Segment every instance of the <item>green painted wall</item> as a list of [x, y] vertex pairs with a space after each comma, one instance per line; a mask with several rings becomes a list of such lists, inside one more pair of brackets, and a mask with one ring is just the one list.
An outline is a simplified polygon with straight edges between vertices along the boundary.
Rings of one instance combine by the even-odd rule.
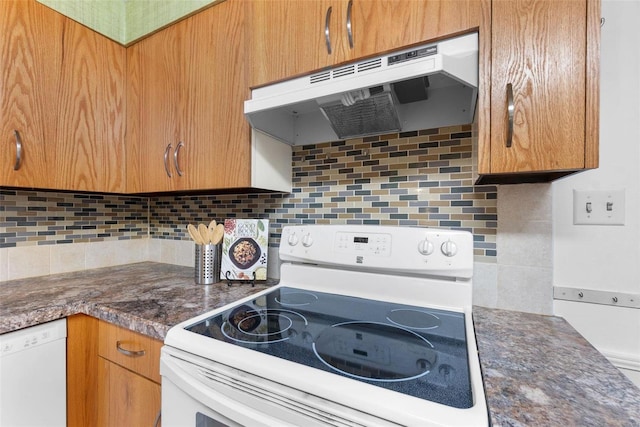
[[219, 0], [36, 0], [41, 3], [98, 32], [124, 45], [128, 44], [154, 31]]

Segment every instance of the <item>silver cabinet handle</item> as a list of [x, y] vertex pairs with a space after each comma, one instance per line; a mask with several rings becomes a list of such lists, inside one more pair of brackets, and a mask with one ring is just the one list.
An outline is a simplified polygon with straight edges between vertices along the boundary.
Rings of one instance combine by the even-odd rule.
[[513, 134], [513, 128], [514, 112], [513, 89], [512, 84], [508, 82], [507, 87], [507, 103], [508, 125], [506, 144], [507, 149], [512, 146]]
[[158, 427], [160, 425], [161, 417], [161, 410], [159, 410], [157, 414], [154, 422], [153, 427]]
[[133, 351], [124, 349], [121, 345], [121, 341], [117, 341], [116, 344], [116, 348], [118, 352], [127, 356], [132, 357], [140, 357], [145, 355], [146, 351], [145, 350]]
[[172, 176], [171, 172], [169, 168], [168, 159], [169, 152], [172, 148], [172, 144], [168, 144], [165, 150], [164, 155], [164, 165], [166, 173], [169, 178], [172, 178]]
[[15, 139], [16, 151], [16, 157], [14, 167], [14, 171], [15, 171], [19, 170], [21, 166], [22, 156], [22, 143], [20, 135], [18, 130], [14, 130]]
[[327, 10], [326, 14], [325, 23], [325, 38], [327, 50], [329, 55], [332, 53], [330, 35], [330, 20], [332, 9], [331, 5]]
[[180, 150], [184, 145], [185, 144], [181, 141], [176, 148], [174, 152], [174, 163], [175, 169], [177, 172], [179, 176], [183, 176], [183, 171], [180, 169], [178, 159], [179, 154]]
[[346, 27], [348, 36], [348, 40], [350, 49], [353, 49], [354, 45], [353, 43], [352, 22], [352, 12], [353, 0], [349, 0], [347, 8], [347, 12]]

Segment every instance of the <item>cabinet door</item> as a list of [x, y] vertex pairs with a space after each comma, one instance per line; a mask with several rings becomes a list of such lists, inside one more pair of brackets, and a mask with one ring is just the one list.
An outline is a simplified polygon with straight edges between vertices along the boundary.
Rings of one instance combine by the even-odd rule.
[[56, 118], [51, 124], [50, 141], [55, 144], [55, 188], [70, 190], [120, 192], [125, 191], [124, 113], [125, 48], [97, 33], [67, 18], [60, 39], [64, 49], [59, 71], [60, 83], [54, 96]]
[[[128, 115], [127, 132], [130, 144], [127, 156], [129, 185], [128, 192], [148, 192], [178, 190], [216, 189], [250, 186], [251, 165], [249, 128], [243, 113], [243, 103], [248, 96], [244, 67], [246, 58], [242, 50], [244, 46], [244, 2], [230, 1], [217, 4], [191, 17], [169, 27], [130, 47], [128, 53]], [[163, 162], [167, 153], [167, 164]]]
[[228, 1], [212, 7], [184, 21], [185, 37], [183, 48], [185, 68], [183, 72], [184, 77], [182, 129], [184, 154], [180, 160], [184, 165], [186, 187], [193, 190], [244, 187], [250, 186], [251, 161], [249, 125], [243, 114], [243, 103], [249, 96], [245, 75], [246, 58], [242, 51], [244, 44], [244, 3], [236, 1]]
[[[463, 33], [480, 26], [482, 16], [481, 12], [482, 0], [431, 0], [398, 2], [398, 0], [353, 0], [351, 7], [351, 21], [353, 36], [353, 46], [350, 56], [356, 58], [374, 55], [410, 45]], [[344, 9], [348, 8], [348, 0], [343, 0], [345, 4]]]
[[[7, 0], [0, 2], [4, 34], [0, 42], [1, 56], [0, 70], [2, 81], [0, 88], [0, 103], [2, 122], [0, 129], [2, 148], [0, 153], [1, 185], [88, 191], [104, 191], [115, 192], [124, 190], [124, 54], [124, 48], [64, 16], [34, 1]], [[21, 138], [21, 165], [14, 171], [17, 153], [16, 130]]]
[[161, 386], [145, 378], [104, 359], [99, 357], [98, 370], [99, 386], [98, 399], [100, 403], [98, 410], [98, 425], [109, 427], [136, 426], [154, 426], [161, 407]]
[[[34, 1], [7, 0], [0, 2], [0, 80], [0, 185], [23, 187], [51, 187], [56, 172], [54, 167], [55, 141], [51, 140], [49, 124], [55, 120], [55, 95], [59, 82], [63, 50], [62, 42], [54, 36], [62, 33], [64, 18]], [[23, 144], [20, 152], [21, 162], [18, 169], [14, 170], [17, 155], [16, 130]]]
[[[491, 126], [490, 173], [530, 172], [581, 169], [585, 167], [585, 150], [587, 66], [587, 1], [494, 0], [492, 4], [491, 77]], [[513, 93], [512, 137], [509, 141], [508, 96], [509, 87]]]
[[[248, 31], [247, 49], [250, 54], [250, 67], [249, 86], [254, 87], [303, 74], [329, 66], [341, 60], [341, 56], [336, 61], [336, 56], [345, 54], [342, 44], [343, 31], [341, 25], [344, 6], [341, 1], [317, 0], [255, 0], [247, 3], [248, 11]], [[327, 13], [331, 6], [331, 11], [329, 19], [329, 34], [332, 48], [330, 54], [326, 45], [325, 26], [327, 22]]]
[[127, 192], [146, 192], [175, 190], [180, 188], [177, 172], [173, 166], [173, 157], [181, 136], [179, 131], [182, 92], [180, 83], [182, 77], [181, 26], [173, 25], [127, 48]]

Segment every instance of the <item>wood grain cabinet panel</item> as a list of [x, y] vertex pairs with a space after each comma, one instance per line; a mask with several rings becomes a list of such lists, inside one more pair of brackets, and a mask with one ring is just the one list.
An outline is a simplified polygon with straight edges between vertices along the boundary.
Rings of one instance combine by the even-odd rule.
[[[480, 122], [479, 174], [487, 174], [479, 182], [501, 182], [546, 181], [581, 169], [598, 167], [598, 58], [600, 10], [598, 1], [583, 0], [579, 1], [493, 0], [491, 15], [491, 56], [490, 77], [490, 123]], [[509, 123], [509, 105], [512, 105], [512, 124]]]
[[97, 374], [99, 361], [98, 350], [98, 329], [99, 323], [98, 319], [81, 314], [67, 317], [67, 427], [83, 427], [97, 425], [99, 379]]
[[97, 425], [108, 427], [133, 426], [153, 426], [160, 412], [161, 402], [160, 350], [163, 344], [162, 342], [118, 326], [99, 320], [98, 333], [98, 420]]
[[[342, 30], [339, 26], [343, 6], [340, 1], [322, 0], [254, 0], [246, 2], [248, 19], [247, 50], [250, 60], [249, 86], [253, 87], [303, 74], [332, 65], [337, 62], [335, 55], [344, 55], [344, 49], [341, 44], [336, 49], [336, 43], [342, 42]], [[332, 11], [328, 23], [329, 35], [332, 42], [332, 54], [327, 51], [325, 29], [329, 7]]]
[[147, 426], [151, 427], [160, 426], [156, 422], [161, 406], [161, 386], [116, 364], [100, 358], [98, 369], [98, 375], [101, 385], [99, 399], [101, 403], [99, 409], [98, 426], [111, 427], [134, 426]]
[[350, 57], [357, 58], [375, 55], [403, 47], [465, 33], [480, 26], [482, 16], [481, 11], [482, 2], [478, 0], [433, 0], [413, 1], [383, 0], [353, 0], [352, 7], [353, 46]]
[[[480, 25], [481, 0], [433, 0], [415, 1], [379, 0], [256, 0], [249, 2], [248, 49], [251, 53], [251, 71], [249, 79], [250, 86], [254, 87], [300, 75], [331, 66], [427, 41], [465, 32]], [[331, 51], [327, 48], [327, 31], [329, 35]]]
[[69, 317], [67, 321], [67, 421], [68, 427], [105, 426], [153, 426], [161, 406], [161, 379], [159, 371], [160, 351], [162, 342], [115, 325], [84, 315], [80, 314]]
[[[0, 70], [0, 108], [1, 116], [0, 185], [87, 191], [119, 192], [125, 190], [124, 143], [124, 92], [125, 48], [113, 42], [33, 0], [3, 0], [0, 4], [2, 28]], [[20, 133], [22, 144], [22, 165], [15, 171], [16, 154], [15, 130]]]
[[126, 53], [125, 48], [97, 33], [66, 18], [64, 32], [61, 40], [64, 48], [60, 72], [60, 83], [55, 96], [55, 129], [49, 140], [55, 141], [55, 188], [88, 191], [124, 192], [126, 167], [124, 138]]
[[245, 74], [244, 35], [244, 2], [232, 0], [210, 7], [135, 44], [128, 49], [128, 115], [127, 119], [128, 151], [128, 192], [145, 192], [246, 187], [250, 185], [251, 169], [249, 128], [243, 113], [243, 102], [248, 96]]
[[[65, 20], [63, 16], [53, 13], [43, 6], [33, 1], [8, 0], [0, 2], [0, 80], [0, 185], [23, 187], [51, 187], [55, 176], [55, 141], [51, 141], [52, 125], [55, 121], [55, 94], [59, 87], [63, 49], [62, 42], [54, 36], [63, 33]], [[20, 153], [21, 162], [15, 170], [17, 156], [16, 131], [22, 141]]]

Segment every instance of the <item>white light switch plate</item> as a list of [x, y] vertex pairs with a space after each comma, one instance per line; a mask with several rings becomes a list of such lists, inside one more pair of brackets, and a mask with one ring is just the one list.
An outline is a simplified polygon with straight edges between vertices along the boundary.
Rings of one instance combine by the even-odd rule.
[[625, 225], [625, 189], [622, 190], [573, 190], [573, 223], [576, 225]]

